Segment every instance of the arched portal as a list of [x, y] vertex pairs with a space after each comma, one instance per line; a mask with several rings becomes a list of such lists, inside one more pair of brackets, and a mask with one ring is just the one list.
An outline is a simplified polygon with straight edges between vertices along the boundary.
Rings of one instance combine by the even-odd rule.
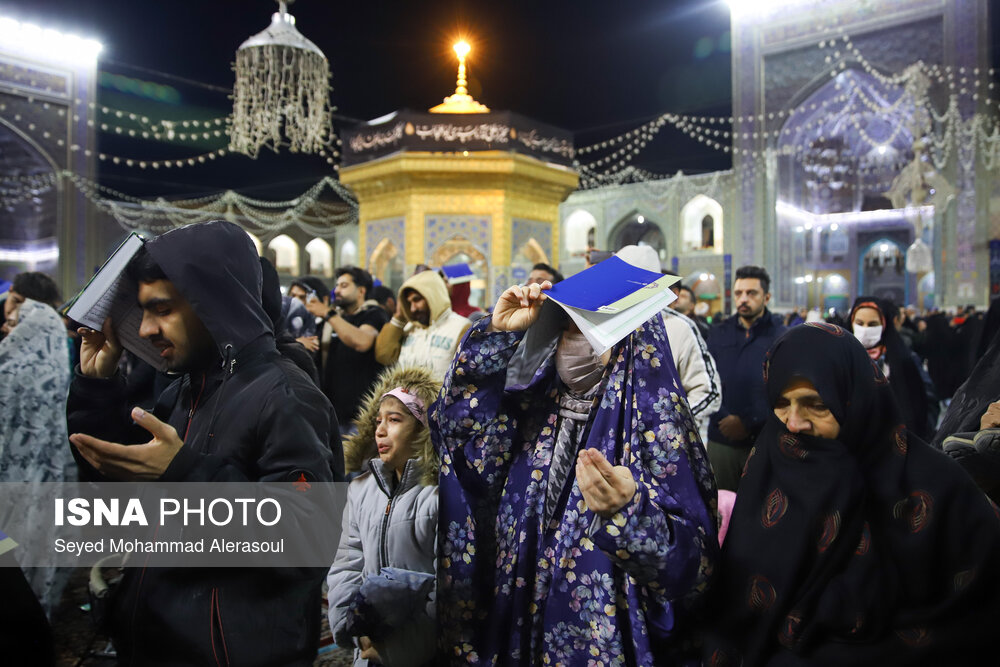
[[326, 277], [333, 277], [334, 266], [333, 265], [333, 250], [329, 243], [322, 239], [318, 238], [313, 238], [305, 247], [309, 263], [308, 273], [315, 275]]
[[850, 284], [848, 278], [844, 275], [840, 273], [830, 273], [821, 277], [822, 283], [822, 309], [825, 315], [831, 308], [841, 313], [846, 313], [849, 309], [851, 304], [850, 299]]
[[862, 284], [859, 290], [864, 294], [891, 300], [898, 305], [905, 305], [907, 293], [907, 275], [905, 271], [905, 248], [896, 241], [887, 237], [876, 240], [866, 247], [861, 249]]
[[683, 252], [688, 252], [700, 250], [721, 253], [723, 248], [723, 208], [717, 201], [700, 193], [693, 198], [681, 209], [680, 220], [682, 232], [682, 244]]
[[540, 244], [532, 237], [527, 240], [520, 248], [516, 249], [515, 255], [512, 259], [511, 272], [512, 281], [517, 284], [522, 284], [526, 282], [532, 267], [536, 264], [541, 263], [550, 264], [549, 259]]
[[347, 266], [356, 265], [358, 262], [358, 253], [357, 246], [352, 239], [348, 239], [341, 245], [340, 254], [340, 266]]
[[633, 214], [620, 221], [614, 228], [609, 237], [609, 246], [607, 250], [616, 251], [628, 245], [650, 246], [656, 251], [661, 263], [666, 260], [666, 240], [658, 224], [640, 215]]
[[589, 212], [582, 209], [575, 210], [566, 218], [564, 228], [565, 244], [567, 252], [571, 258], [576, 257], [582, 258], [586, 253], [587, 249], [592, 246], [594, 239], [594, 233], [596, 226], [596, 218]]
[[55, 277], [59, 256], [59, 188], [56, 176], [58, 169], [49, 156], [30, 140], [8, 126], [0, 118], [0, 182], [0, 281], [10, 280], [18, 273], [25, 271], [40, 271]]
[[258, 256], [264, 256], [263, 247], [261, 240], [257, 236], [250, 232], [246, 232], [249, 237], [253, 243], [256, 250]]
[[396, 293], [404, 281], [404, 268], [402, 254], [388, 238], [383, 238], [376, 246], [371, 255], [368, 265], [368, 269], [372, 276], [380, 281], [391, 290]]
[[299, 246], [292, 238], [286, 235], [279, 235], [271, 240], [267, 246], [271, 261], [273, 262], [278, 272], [295, 276], [300, 275], [299, 258]]
[[903, 88], [856, 69], [847, 69], [831, 77], [827, 75], [804, 98], [781, 129], [778, 145], [778, 200], [812, 213], [825, 214], [885, 207], [880, 205], [865, 206], [866, 201], [884, 200], [885, 183], [890, 182], [904, 164], [912, 160], [914, 101], [907, 96]]

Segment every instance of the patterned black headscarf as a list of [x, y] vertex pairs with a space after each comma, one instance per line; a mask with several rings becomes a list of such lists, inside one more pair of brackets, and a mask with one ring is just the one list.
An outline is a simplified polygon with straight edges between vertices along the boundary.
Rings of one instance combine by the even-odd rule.
[[1000, 620], [1000, 523], [992, 505], [955, 462], [920, 442], [908, 442], [887, 380], [852, 333], [830, 324], [813, 323], [791, 329], [773, 345], [764, 367], [768, 398], [772, 407], [792, 378], [810, 380], [841, 426], [836, 440], [790, 433], [773, 414], [756, 442], [745, 470], [725, 543], [711, 616], [717, 620], [706, 636], [706, 665], [822, 664], [881, 665], [973, 664], [973, 656], [985, 655]]

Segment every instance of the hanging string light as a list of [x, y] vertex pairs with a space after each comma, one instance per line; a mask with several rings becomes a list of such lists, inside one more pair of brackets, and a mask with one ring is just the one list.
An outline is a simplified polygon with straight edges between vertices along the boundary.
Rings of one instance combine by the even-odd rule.
[[[336, 225], [356, 224], [358, 219], [358, 206], [353, 194], [335, 178], [325, 177], [295, 199], [281, 201], [260, 200], [231, 191], [193, 199], [171, 200], [160, 198], [152, 200], [138, 198], [99, 184], [71, 171], [67, 170], [50, 174], [51, 179], [65, 178], [96, 207], [109, 214], [126, 230], [141, 229], [156, 232], [166, 231], [172, 227], [218, 219], [239, 217], [253, 231], [276, 232], [294, 225], [317, 237], [332, 237]], [[326, 189], [334, 193], [346, 206], [319, 201]]]
[[232, 124], [230, 130], [230, 149], [254, 157], [265, 146], [275, 151], [286, 143], [291, 152], [316, 152], [325, 144], [330, 126], [329, 85], [330, 72], [328, 62], [321, 50], [296, 29], [294, 17], [287, 12], [287, 6], [293, 0], [278, 0], [279, 11], [273, 15], [271, 24], [267, 29], [245, 41], [238, 49], [236, 57]]
[[[820, 103], [808, 103], [792, 108], [734, 117], [689, 116], [665, 113], [621, 135], [576, 148], [576, 156], [589, 158], [586, 164], [578, 163], [584, 188], [645, 180], [646, 176], [629, 164], [637, 157], [659, 124], [668, 123], [692, 139], [715, 150], [756, 161], [769, 150], [741, 145], [739, 141], [784, 139], [775, 155], [803, 157], [810, 147], [787, 141], [792, 133], [807, 134], [810, 129], [821, 128], [829, 115], [843, 115], [851, 132], [872, 148], [889, 145], [898, 138], [902, 141], [903, 124], [894, 122], [890, 127], [891, 137], [873, 136], [869, 130], [871, 120], [882, 120], [905, 111], [919, 118], [920, 133], [927, 145], [926, 157], [940, 172], [956, 158], [968, 172], [978, 158], [989, 171], [1000, 170], [1000, 126], [996, 114], [1000, 101], [993, 99], [995, 70], [929, 64], [919, 61], [897, 73], [885, 74], [868, 60], [849, 36], [842, 32], [838, 37], [821, 40], [816, 46], [826, 53], [826, 61], [841, 93]], [[851, 77], [842, 82], [840, 75], [850, 68], [859, 68], [892, 93], [884, 100], [878, 92], [871, 93]], [[967, 118], [961, 116], [959, 100], [982, 101], [991, 114], [976, 113]], [[849, 173], [862, 175], [896, 170], [906, 164], [881, 162], [869, 168], [850, 168]], [[943, 114], [939, 114], [929, 92], [931, 85], [942, 87], [947, 106]], [[822, 116], [803, 124], [791, 123], [799, 113]]]

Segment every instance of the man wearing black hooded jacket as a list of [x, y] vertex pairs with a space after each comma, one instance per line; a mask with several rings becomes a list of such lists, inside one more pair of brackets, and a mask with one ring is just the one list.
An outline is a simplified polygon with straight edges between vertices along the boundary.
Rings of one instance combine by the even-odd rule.
[[[235, 224], [219, 221], [176, 229], [148, 242], [129, 266], [128, 274], [137, 284], [143, 318], [138, 334], [156, 344], [170, 371], [181, 375], [162, 395], [151, 413], [125, 405], [121, 378], [114, 373], [122, 350], [108, 322], [102, 332], [81, 329], [84, 340], [80, 365], [71, 387], [68, 405], [71, 440], [82, 478], [203, 482], [331, 480], [329, 436], [332, 411], [324, 396], [300, 369], [277, 353], [270, 322], [261, 305], [261, 269], [251, 239]], [[284, 568], [276, 569], [130, 568], [112, 598], [109, 627], [122, 664], [147, 665], [311, 665], [317, 648], [322, 570]]]

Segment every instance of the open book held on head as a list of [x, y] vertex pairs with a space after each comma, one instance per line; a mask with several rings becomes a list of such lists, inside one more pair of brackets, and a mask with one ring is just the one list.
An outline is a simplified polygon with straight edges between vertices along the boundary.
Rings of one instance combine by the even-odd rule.
[[122, 346], [160, 371], [165, 370], [165, 362], [160, 356], [160, 351], [150, 342], [140, 337], [139, 332], [143, 314], [137, 302], [137, 287], [125, 274], [125, 270], [131, 260], [144, 244], [143, 238], [133, 231], [110, 256], [82, 290], [74, 297], [63, 311], [71, 319], [97, 331], [101, 331], [106, 318], [111, 317], [114, 330]]

